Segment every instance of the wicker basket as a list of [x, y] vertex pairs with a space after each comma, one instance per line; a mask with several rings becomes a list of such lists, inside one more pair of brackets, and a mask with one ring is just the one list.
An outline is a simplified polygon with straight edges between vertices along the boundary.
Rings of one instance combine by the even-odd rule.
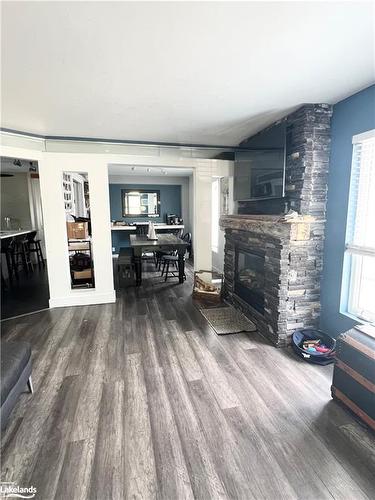
[[193, 291], [192, 295], [193, 299], [198, 301], [205, 305], [215, 305], [221, 303], [222, 299], [223, 275], [214, 271], [200, 270], [194, 272], [194, 280]]

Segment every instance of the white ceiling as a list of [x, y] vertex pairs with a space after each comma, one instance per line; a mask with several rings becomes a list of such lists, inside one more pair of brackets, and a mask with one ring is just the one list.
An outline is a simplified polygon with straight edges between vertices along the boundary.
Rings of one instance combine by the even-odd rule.
[[152, 177], [156, 176], [175, 177], [187, 177], [192, 175], [193, 171], [191, 168], [159, 167], [139, 166], [141, 165], [134, 166], [130, 165], [112, 164], [114, 165], [109, 165], [108, 170], [110, 176], [141, 176]]
[[9, 2], [2, 2], [2, 127], [49, 135], [223, 145], [234, 145], [299, 105], [308, 102], [336, 102], [374, 82], [374, 31], [373, 2], [320, 2]]

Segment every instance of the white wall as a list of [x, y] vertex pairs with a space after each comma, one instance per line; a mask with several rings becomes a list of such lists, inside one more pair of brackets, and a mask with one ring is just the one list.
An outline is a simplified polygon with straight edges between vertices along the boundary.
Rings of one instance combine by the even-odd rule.
[[[144, 166], [193, 168], [193, 180], [188, 180], [188, 185], [193, 185], [193, 221], [190, 217], [194, 233], [194, 264], [196, 269], [212, 269], [211, 232], [211, 184], [213, 176], [227, 176], [232, 162], [221, 160], [190, 158], [184, 158], [178, 148], [164, 151], [160, 146], [150, 148], [134, 146], [132, 156], [130, 144], [126, 146], [127, 154], [110, 154], [92, 144], [63, 141], [62, 145], [54, 141], [32, 138], [1, 132], [1, 156], [38, 160], [45, 233], [51, 307], [102, 303], [115, 301], [115, 293], [113, 284], [109, 197], [108, 182], [108, 165], [116, 164], [120, 165], [129, 164]], [[92, 289], [72, 290], [70, 280], [62, 180], [63, 171], [87, 172], [90, 189], [93, 246], [96, 288]], [[87, 147], [96, 152], [86, 153]]]
[[212, 265], [213, 269], [219, 272], [223, 272], [224, 262], [224, 232], [220, 229], [219, 225], [220, 211], [220, 178], [213, 178], [212, 181], [212, 205], [217, 207], [218, 210], [216, 212], [212, 211], [212, 228], [216, 227], [217, 237], [217, 242], [212, 242]]
[[185, 231], [193, 233], [192, 222], [191, 224], [192, 219], [190, 215], [190, 194], [189, 177], [163, 175], [163, 176], [132, 175], [113, 175], [109, 174], [109, 183], [114, 184], [138, 184], [153, 185], [151, 184], [160, 185], [181, 185], [181, 208], [182, 212], [181, 215], [184, 221]]
[[[218, 243], [217, 248], [212, 247], [212, 265], [213, 269], [221, 273], [224, 271], [224, 259], [225, 237], [225, 232], [219, 227], [218, 239]], [[229, 197], [228, 208], [229, 214], [234, 214], [233, 185], [233, 168], [230, 168], [228, 173], [229, 189]], [[220, 187], [219, 185], [218, 199], [220, 208]], [[218, 223], [217, 219], [214, 223]], [[211, 181], [214, 182], [215, 178]]]
[[[50, 291], [50, 307], [59, 306], [110, 302], [115, 300], [112, 269], [111, 236], [109, 226], [110, 219], [107, 166], [103, 159], [92, 156], [81, 155], [79, 162], [75, 155], [46, 153], [39, 163], [46, 246]], [[90, 189], [90, 200], [95, 282], [95, 289], [81, 290], [71, 290], [65, 214], [63, 201], [62, 182], [63, 171], [68, 172], [87, 172]]]
[[212, 270], [211, 223], [211, 207], [212, 185], [212, 180], [213, 170], [211, 165], [203, 164], [194, 170], [193, 178], [194, 192], [194, 238], [193, 242], [194, 256], [194, 266], [196, 270]]
[[188, 181], [188, 205], [189, 207], [188, 218], [190, 226], [189, 232], [191, 232], [193, 241], [194, 243], [194, 178], [193, 174], [189, 176]]

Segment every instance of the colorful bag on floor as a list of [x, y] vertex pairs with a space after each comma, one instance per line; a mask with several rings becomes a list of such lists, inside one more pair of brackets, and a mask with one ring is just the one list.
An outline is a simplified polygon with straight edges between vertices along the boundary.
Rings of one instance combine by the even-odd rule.
[[[336, 341], [328, 335], [317, 329], [308, 328], [306, 329], [297, 330], [293, 333], [292, 340], [292, 346], [297, 355], [304, 359], [305, 361], [322, 365], [326, 365], [332, 363], [334, 360]], [[310, 348], [304, 348], [304, 343], [312, 342], [320, 340], [320, 345], [324, 345], [328, 348], [327, 352]]]

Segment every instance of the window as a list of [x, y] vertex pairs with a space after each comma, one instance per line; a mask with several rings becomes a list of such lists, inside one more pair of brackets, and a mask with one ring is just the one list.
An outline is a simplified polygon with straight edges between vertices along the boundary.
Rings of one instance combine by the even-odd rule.
[[347, 231], [347, 241], [345, 258], [349, 275], [347, 295], [347, 312], [360, 319], [371, 322], [375, 322], [375, 130], [353, 137], [353, 152], [350, 195]]

